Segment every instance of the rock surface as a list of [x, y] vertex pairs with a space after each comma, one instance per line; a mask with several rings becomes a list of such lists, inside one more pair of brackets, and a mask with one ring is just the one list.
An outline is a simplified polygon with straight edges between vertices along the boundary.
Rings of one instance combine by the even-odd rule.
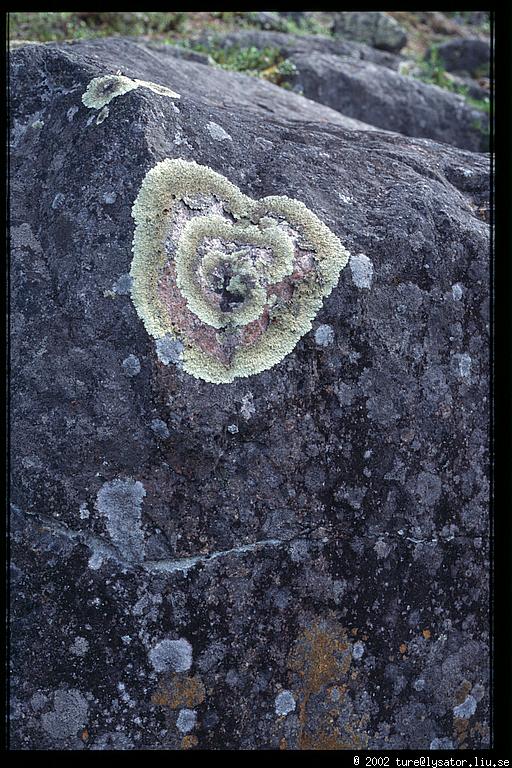
[[[407, 136], [431, 138], [473, 151], [487, 151], [489, 143], [489, 117], [485, 112], [467, 104], [462, 96], [397, 72], [405, 64], [399, 57], [357, 42], [317, 36], [297, 36], [274, 32], [244, 31], [221, 36], [208, 34], [197, 38], [202, 44], [227, 48], [277, 48], [295, 66], [295, 73], [287, 76], [286, 81], [293, 89], [311, 100], [333, 108], [345, 116], [388, 131], [399, 132]], [[469, 89], [474, 98], [482, 98], [485, 93], [470, 83]]]
[[394, 72], [387, 68], [370, 63], [327, 54], [302, 52], [289, 56], [298, 71], [288, 79], [308, 98], [332, 107], [345, 115], [384, 129], [401, 133], [406, 136], [425, 137], [474, 151], [487, 151], [489, 144], [489, 118], [486, 113], [467, 104], [463, 97], [433, 85]]
[[334, 33], [362, 42], [380, 49], [397, 53], [407, 44], [407, 36], [405, 31], [397, 21], [385, 12], [375, 11], [364, 11], [360, 12], [340, 12], [335, 15], [333, 27]]
[[[114, 40], [24, 47], [11, 52], [11, 150], [12, 680], [11, 747], [44, 750], [396, 748], [480, 748], [489, 744], [488, 531], [488, 157], [423, 140], [376, 132], [347, 131], [318, 106], [318, 123], [305, 99], [283, 92], [283, 102], [271, 109], [275, 87], [258, 81], [243, 95], [244, 78]], [[331, 228], [353, 255], [309, 332], [280, 364], [258, 375], [226, 385], [208, 385], [160, 359], [131, 302], [129, 277], [133, 231], [131, 207], [146, 172], [166, 157], [197, 161], [224, 175], [249, 196], [287, 195], [303, 202]], [[118, 72], [178, 91], [179, 101], [141, 86], [111, 101], [107, 111], [85, 108], [81, 98], [92, 78]], [[231, 138], [219, 141], [206, 127], [214, 122]]]

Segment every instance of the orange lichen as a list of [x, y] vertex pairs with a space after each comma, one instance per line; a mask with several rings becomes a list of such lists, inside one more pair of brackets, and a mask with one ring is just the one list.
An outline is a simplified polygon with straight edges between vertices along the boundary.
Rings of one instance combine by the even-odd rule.
[[[298, 640], [289, 658], [289, 670], [299, 676], [299, 684], [295, 687], [300, 690], [298, 749], [335, 750], [364, 748], [367, 741], [366, 733], [362, 732], [367, 718], [352, 717], [350, 723], [344, 724], [341, 730], [336, 724], [341, 714], [348, 691], [349, 674], [352, 658], [352, 647], [347, 638], [346, 630], [335, 625], [316, 625], [306, 630]], [[329, 705], [319, 719], [313, 723], [310, 710], [313, 699]]]
[[181, 744], [181, 750], [187, 750], [196, 747], [198, 744], [198, 738], [194, 735], [187, 735], [182, 738]]
[[162, 678], [157, 689], [153, 694], [151, 698], [152, 705], [161, 706], [165, 706], [172, 709], [185, 708], [192, 708], [204, 702], [206, 694], [204, 684], [199, 676], [191, 677], [179, 673]]

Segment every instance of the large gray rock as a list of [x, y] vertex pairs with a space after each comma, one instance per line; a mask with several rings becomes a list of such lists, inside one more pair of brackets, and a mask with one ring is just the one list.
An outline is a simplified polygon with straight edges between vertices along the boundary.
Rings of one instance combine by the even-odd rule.
[[296, 66], [296, 73], [288, 78], [291, 84], [308, 98], [329, 106], [348, 116], [387, 130], [401, 133], [407, 136], [426, 137], [473, 151], [487, 151], [489, 143], [489, 118], [487, 113], [468, 104], [462, 96], [371, 63], [327, 54], [292, 53], [289, 60]]
[[[440, 45], [435, 48], [435, 53], [448, 71], [471, 76], [482, 77], [484, 76], [489, 77], [490, 71], [490, 41], [476, 38], [468, 38], [451, 40]], [[433, 49], [428, 53], [433, 56]]]
[[307, 53], [322, 53], [353, 58], [353, 59], [367, 61], [397, 70], [402, 62], [402, 58], [386, 51], [381, 51], [363, 43], [319, 35], [295, 35], [272, 31], [244, 30], [221, 35], [213, 32], [204, 32], [196, 38], [197, 42], [216, 48], [244, 48], [255, 47], [259, 49], [270, 48], [276, 48], [285, 56], [298, 52]]
[[407, 44], [407, 36], [405, 31], [397, 21], [387, 13], [378, 11], [366, 11], [358, 12], [352, 11], [350, 12], [340, 12], [335, 14], [333, 26], [334, 33], [356, 41], [362, 42], [380, 49], [397, 53]]
[[[240, 77], [111, 40], [62, 45], [25, 46], [11, 53], [11, 298], [12, 532], [11, 748], [49, 750], [380, 748], [480, 748], [489, 745], [488, 442], [488, 158], [425, 140], [345, 129], [334, 123], [292, 120], [255, 106], [255, 90], [243, 101]], [[147, 171], [166, 157], [207, 164], [253, 198], [282, 194], [304, 202], [341, 240], [353, 255], [307, 333], [280, 363], [258, 375], [217, 386], [187, 375], [148, 335], [129, 295], [134, 225], [130, 211]], [[81, 99], [92, 78], [117, 72], [178, 91], [181, 100], [141, 86], [113, 99], [106, 110], [85, 107]], [[261, 82], [269, 101], [277, 89]]]

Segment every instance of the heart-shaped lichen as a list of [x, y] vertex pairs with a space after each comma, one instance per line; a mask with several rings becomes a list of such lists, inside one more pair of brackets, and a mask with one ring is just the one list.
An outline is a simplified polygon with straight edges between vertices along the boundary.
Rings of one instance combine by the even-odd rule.
[[147, 172], [132, 210], [136, 225], [133, 244], [132, 279], [132, 300], [149, 334], [158, 340], [167, 339], [183, 345], [183, 369], [194, 376], [216, 384], [259, 373], [280, 362], [309, 330], [323, 300], [337, 283], [340, 271], [347, 263], [349, 254], [335, 235], [303, 203], [284, 196], [274, 196], [255, 201], [245, 195], [224, 177], [208, 167], [178, 159], [166, 159]]

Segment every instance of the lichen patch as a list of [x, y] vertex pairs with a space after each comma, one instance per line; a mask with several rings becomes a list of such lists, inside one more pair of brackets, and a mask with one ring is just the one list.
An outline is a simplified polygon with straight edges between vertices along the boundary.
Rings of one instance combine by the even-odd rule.
[[[168, 88], [151, 82], [137, 79], [132, 79], [122, 75], [115, 74], [94, 78], [90, 81], [86, 90], [82, 96], [82, 103], [87, 107], [93, 109], [100, 110], [106, 107], [113, 99], [125, 94], [139, 87], [146, 88], [157, 94], [173, 98], [180, 98], [180, 95]], [[108, 116], [108, 109], [104, 115], [103, 119]]]
[[236, 378], [254, 375], [275, 365], [291, 352], [300, 338], [311, 329], [312, 321], [336, 283], [350, 256], [337, 237], [302, 203], [283, 196], [273, 196], [254, 202], [224, 177], [205, 166], [178, 159], [159, 162], [147, 173], [132, 210], [136, 225], [133, 244], [134, 257], [131, 268], [133, 303], [149, 334], [158, 341], [163, 338], [182, 344], [183, 354], [180, 363], [188, 374], [212, 383], [230, 383]]

